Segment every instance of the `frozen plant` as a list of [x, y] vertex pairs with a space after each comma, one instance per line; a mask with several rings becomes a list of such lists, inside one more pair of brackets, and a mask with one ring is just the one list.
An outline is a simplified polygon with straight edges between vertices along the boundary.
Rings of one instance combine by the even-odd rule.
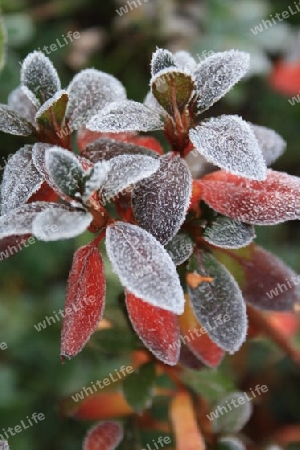
[[[254, 225], [273, 225], [300, 217], [299, 178], [266, 168], [285, 150], [285, 141], [273, 131], [247, 122], [233, 114], [204, 120], [202, 114], [227, 93], [249, 71], [249, 54], [233, 50], [215, 54], [198, 63], [186, 52], [173, 53], [159, 48], [152, 56], [150, 90], [144, 104], [127, 99], [124, 87], [112, 76], [93, 69], [84, 70], [74, 77], [67, 89], [62, 90], [58, 76], [49, 59], [39, 52], [32, 53], [24, 60], [21, 71], [21, 86], [11, 93], [7, 106], [1, 105], [0, 129], [8, 133], [36, 138], [36, 143], [22, 147], [6, 164], [1, 189], [0, 235], [2, 248], [32, 235], [43, 242], [74, 238], [87, 230], [95, 235], [89, 244], [78, 249], [75, 253], [68, 281], [65, 309], [73, 312], [64, 315], [61, 342], [61, 359], [75, 357], [89, 340], [103, 317], [106, 292], [106, 280], [99, 245], [104, 239], [109, 262], [124, 288], [128, 318], [143, 344], [145, 358], [136, 364], [140, 371], [123, 383], [124, 395], [129, 404], [126, 416], [142, 410], [127, 394], [133, 379], [136, 384], [142, 376], [154, 383], [156, 368], [161, 367], [178, 382], [170, 409], [178, 450], [182, 449], [179, 423], [183, 404], [194, 432], [195, 448], [203, 448], [203, 438], [197, 424], [188, 382], [184, 383], [184, 367], [200, 369], [205, 365], [213, 369], [220, 364], [226, 352], [232, 354], [238, 351], [246, 339], [248, 323], [262, 326], [263, 319], [259, 311], [291, 311], [298, 299], [295, 285], [271, 299], [266, 294], [275, 286], [296, 274], [276, 257], [254, 244]], [[96, 441], [103, 450], [116, 448], [122, 438], [122, 427], [114, 422], [102, 422], [89, 432], [83, 445], [86, 450], [95, 448]], [[166, 154], [154, 138], [137, 134], [161, 129], [171, 149]], [[249, 418], [248, 411], [231, 425], [221, 427], [222, 432], [238, 432]], [[197, 180], [192, 177], [189, 157], [192, 152], [196, 163], [204, 167], [203, 176]], [[79, 154], [72, 151], [71, 134], [78, 131]], [[201, 328], [188, 341], [181, 342], [180, 336]], [[72, 415], [84, 418], [81, 408], [89, 398]], [[89, 299], [84, 308], [72, 308]], [[117, 406], [114, 416], [123, 416]]]

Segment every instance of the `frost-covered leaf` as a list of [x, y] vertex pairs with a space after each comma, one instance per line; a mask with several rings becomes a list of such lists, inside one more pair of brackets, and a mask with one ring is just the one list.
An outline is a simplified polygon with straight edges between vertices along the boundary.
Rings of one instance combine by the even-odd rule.
[[6, 105], [0, 104], [0, 131], [13, 135], [26, 136], [33, 135], [34, 129], [32, 125], [26, 118], [22, 116], [16, 111], [10, 108]]
[[184, 297], [175, 266], [170, 257], [164, 248], [151, 234], [137, 226], [126, 223], [117, 222], [107, 228], [106, 241], [106, 249], [113, 268], [119, 277], [123, 285], [134, 295], [155, 306], [178, 314], [182, 314], [184, 307]]
[[41, 142], [34, 144], [34, 145], [32, 149], [32, 160], [34, 165], [38, 171], [45, 179], [49, 177], [45, 164], [45, 156], [47, 151], [51, 148], [53, 148], [53, 145], [46, 143], [39, 143]]
[[299, 295], [298, 286], [300, 278], [296, 273], [281, 260], [271, 253], [252, 243], [249, 247], [239, 250], [233, 250], [223, 255], [222, 250], [216, 251], [216, 256], [228, 269], [239, 283], [241, 290], [246, 301], [258, 309], [274, 311], [288, 311], [293, 309], [294, 305], [299, 299]]
[[102, 317], [105, 305], [106, 285], [103, 262], [97, 246], [87, 245], [78, 249], [74, 255], [72, 265], [69, 276], [63, 320], [61, 336], [61, 356], [71, 358], [78, 354], [82, 349], [96, 328]]
[[75, 155], [68, 151], [59, 147], [53, 147], [46, 152], [45, 161], [46, 170], [49, 174], [52, 181], [63, 194], [72, 198], [80, 198], [81, 192], [81, 186], [85, 172]]
[[208, 161], [234, 174], [257, 180], [264, 180], [266, 177], [266, 165], [254, 133], [250, 125], [237, 116], [224, 115], [218, 118], [213, 118], [190, 130], [189, 136], [193, 144], [199, 153], [205, 157]]
[[25, 95], [22, 88], [19, 86], [10, 93], [8, 97], [8, 107], [14, 110], [28, 121], [33, 124], [35, 121], [35, 116], [37, 109], [35, 105], [29, 100], [28, 96]]
[[42, 104], [52, 97], [61, 87], [60, 81], [57, 72], [49, 58], [39, 51], [35, 51], [31, 53], [24, 59], [21, 70], [21, 84], [27, 87], [36, 97], [40, 102]]
[[214, 342], [210, 338], [207, 333], [208, 333], [207, 329], [200, 324], [196, 317], [191, 305], [190, 300], [187, 295], [184, 312], [179, 318], [182, 340], [196, 357], [207, 366], [211, 368], [216, 368], [221, 362], [225, 354], [225, 352]]
[[134, 329], [146, 347], [160, 360], [165, 364], [174, 365], [178, 362], [180, 347], [180, 334], [178, 318], [173, 312], [164, 310], [148, 303], [128, 292], [126, 294], [126, 303], [129, 316]]
[[282, 137], [273, 130], [265, 127], [256, 125], [250, 124], [253, 129], [260, 148], [262, 152], [267, 166], [271, 165], [273, 162], [283, 154], [286, 148], [286, 143]]
[[160, 168], [150, 177], [138, 183], [135, 187], [133, 192], [132, 201], [134, 213], [137, 221], [140, 226], [152, 234], [163, 244], [165, 244], [172, 239], [179, 230], [184, 220], [190, 202], [192, 182], [191, 175], [186, 163], [183, 159], [171, 153], [160, 157]]
[[84, 125], [108, 103], [116, 101], [126, 100], [126, 92], [122, 84], [113, 76], [94, 69], [85, 69], [76, 75], [68, 86], [69, 102], [66, 116], [67, 116], [70, 122], [69, 125], [71, 130], [75, 130]]
[[[90, 213], [82, 211], [71, 211], [56, 209], [50, 209], [39, 214], [34, 220], [32, 227], [32, 234], [38, 239], [44, 241], [53, 241], [73, 238], [83, 233], [89, 226], [93, 219], [93, 217]], [[49, 233], [49, 226], [51, 230]]]
[[224, 171], [218, 171], [205, 176], [201, 181], [201, 195], [203, 200], [212, 208], [222, 214], [237, 220], [251, 224], [264, 225], [273, 225], [290, 220], [295, 220], [300, 218], [300, 201], [299, 197], [300, 179], [285, 173], [273, 171], [269, 169], [267, 172], [267, 177], [265, 181], [254, 181], [230, 174]]
[[11, 236], [23, 235], [28, 234], [32, 234], [32, 225], [34, 220], [40, 212], [50, 209], [59, 207], [62, 208], [64, 206], [46, 202], [35, 202], [37, 203], [26, 204], [19, 207], [9, 212], [8, 214], [0, 216], [0, 239], [2, 239]]
[[32, 146], [28, 145], [22, 148], [9, 159], [5, 168], [1, 188], [1, 214], [5, 214], [11, 210], [23, 204], [39, 189], [43, 182], [43, 177], [36, 169], [32, 161]]
[[235, 50], [231, 50], [224, 52], [216, 53], [206, 59], [198, 65], [194, 73], [196, 81], [196, 87], [198, 96], [197, 105], [198, 114], [206, 110], [225, 95], [247, 72], [250, 66], [250, 55], [247, 53]]
[[156, 158], [158, 157], [158, 154], [154, 151], [150, 149], [131, 143], [124, 142], [113, 139], [105, 138], [100, 138], [95, 141], [87, 146], [81, 153], [81, 155], [87, 158], [94, 163], [104, 160], [109, 160], [117, 156], [124, 155], [144, 155]]
[[[222, 437], [218, 442], [215, 448], [215, 450], [246, 450], [246, 447], [242, 441], [237, 438], [233, 436], [225, 436], [227, 437]], [[280, 450], [277, 446], [272, 450]], [[271, 450], [271, 449], [272, 448], [268, 449]]]
[[122, 155], [114, 158], [109, 161], [110, 169], [102, 190], [102, 196], [105, 201], [109, 201], [119, 193], [129, 186], [134, 184], [150, 176], [158, 170], [160, 166], [160, 160], [147, 156], [141, 155]]
[[[206, 329], [208, 334], [215, 343], [224, 350], [233, 353], [237, 351], [243, 343], [246, 337], [247, 325], [246, 307], [240, 290], [236, 282], [230, 273], [209, 253], [203, 251], [196, 254], [196, 262], [197, 272], [200, 276], [207, 277], [212, 277], [213, 281], [204, 281], [199, 283], [197, 287], [191, 286], [188, 282], [188, 291], [192, 305], [197, 318]], [[229, 317], [229, 320], [225, 320]]]
[[[151, 79], [151, 88], [154, 96], [158, 102], [170, 115], [174, 116], [177, 109], [182, 113], [185, 107], [189, 102], [194, 92], [194, 80], [191, 74], [178, 70], [165, 69]], [[176, 98], [176, 106], [174, 104]]]
[[159, 48], [153, 53], [151, 63], [151, 72], [152, 76], [156, 75], [156, 74], [165, 69], [172, 67], [176, 67], [176, 63], [174, 59], [173, 54], [169, 51], [165, 49], [159, 49]]
[[45, 102], [37, 112], [35, 118], [37, 122], [41, 126], [47, 128], [55, 128], [56, 124], [59, 128], [61, 126], [64, 120], [66, 110], [68, 102], [68, 94], [65, 90], [60, 90], [51, 98]]
[[20, 86], [23, 93], [29, 102], [33, 104], [37, 111], [40, 108], [41, 104], [39, 100], [38, 99], [28, 87], [24, 85], [22, 85]]
[[145, 98], [143, 103], [144, 105], [152, 110], [156, 111], [161, 116], [166, 118], [168, 115], [166, 111], [164, 109], [158, 102], [154, 96], [151, 91], [149, 91]]
[[108, 174], [110, 170], [110, 165], [107, 161], [102, 161], [95, 164], [89, 171], [85, 176], [83, 182], [83, 191], [82, 200], [85, 204], [91, 196], [103, 186], [107, 178]]
[[140, 103], [128, 100], [118, 102], [114, 102], [107, 105], [97, 114], [90, 119], [86, 126], [90, 130], [104, 132], [114, 132], [118, 133], [122, 132], [139, 131], [149, 131], [158, 130], [163, 128], [163, 123], [159, 115], [156, 111], [152, 110]]
[[[236, 433], [240, 431], [250, 419], [253, 410], [251, 401], [253, 398], [251, 394], [249, 398], [246, 393], [240, 392], [234, 392], [227, 395], [222, 399], [218, 403], [215, 407], [214, 411], [219, 413], [217, 417], [213, 419], [213, 428], [215, 433]], [[228, 403], [230, 406], [229, 408]]]
[[188, 52], [184, 51], [179, 51], [173, 54], [173, 56], [177, 66], [186, 71], [193, 73], [196, 68], [197, 64], [194, 58]]
[[194, 246], [192, 239], [187, 234], [183, 233], [179, 233], [170, 240], [166, 246], [167, 253], [169, 253], [175, 265], [180, 265], [189, 259], [193, 252]]
[[83, 450], [115, 450], [116, 448], [122, 440], [123, 436], [123, 432], [122, 427], [118, 423], [112, 422], [102, 422], [99, 423], [89, 430], [84, 440], [83, 446]]
[[[154, 384], [156, 379], [156, 371], [154, 362], [149, 362], [138, 367], [134, 372], [130, 374], [123, 380], [122, 387], [123, 394], [126, 400], [129, 405], [135, 412], [140, 413], [145, 409], [151, 406], [154, 388]], [[137, 390], [137, 386], [139, 387]]]
[[248, 245], [252, 242], [255, 237], [255, 234], [253, 226], [235, 220], [228, 217], [222, 216], [218, 216], [213, 222], [206, 227], [202, 235], [203, 239], [213, 245], [218, 247], [227, 248], [231, 248], [236, 249], [244, 247]]

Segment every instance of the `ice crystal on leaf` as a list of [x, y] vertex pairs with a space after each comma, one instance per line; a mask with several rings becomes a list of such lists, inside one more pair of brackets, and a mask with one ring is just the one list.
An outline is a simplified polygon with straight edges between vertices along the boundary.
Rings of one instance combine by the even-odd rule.
[[0, 105], [0, 131], [11, 134], [15, 135], [24, 136], [30, 136], [33, 132], [33, 127], [30, 122], [16, 111], [12, 109], [5, 105]]
[[184, 299], [183, 292], [179, 280], [174, 263], [169, 255], [162, 245], [148, 232], [134, 225], [119, 222], [107, 228], [106, 247], [108, 255], [113, 267], [120, 279], [123, 285], [133, 294], [154, 306], [179, 314], [183, 313]]
[[202, 113], [209, 108], [226, 94], [248, 71], [250, 67], [250, 57], [248, 53], [234, 50], [224, 52], [216, 53], [209, 57], [199, 64], [194, 72], [195, 80], [196, 78], [197, 98], [197, 105], [198, 113]]
[[234, 174], [257, 180], [264, 180], [266, 177], [266, 165], [253, 131], [249, 125], [238, 116], [234, 116], [224, 115], [224, 116], [206, 121], [190, 131], [190, 138], [198, 152], [206, 158], [210, 162], [217, 166], [227, 170]]
[[61, 89], [61, 86], [58, 74], [49, 58], [39, 51], [35, 51], [27, 56], [23, 62], [21, 70], [21, 84], [25, 86], [34, 94], [41, 104], [42, 104], [51, 98], [57, 91]]
[[158, 113], [143, 105], [137, 102], [126, 100], [123, 101], [110, 103], [106, 106], [97, 114], [90, 119], [87, 124], [87, 128], [92, 131], [109, 132], [114, 132], [118, 133], [122, 132], [139, 131], [149, 131], [163, 129], [163, 123]]
[[260, 148], [261, 150], [267, 166], [269, 166], [283, 154], [286, 148], [286, 143], [282, 137], [273, 130], [266, 127], [257, 125], [251, 124]]
[[21, 86], [19, 86], [10, 93], [8, 97], [8, 107], [12, 109], [18, 113], [23, 117], [33, 124], [35, 121], [35, 116], [37, 109], [24, 92]]
[[157, 49], [153, 54], [151, 64], [151, 72], [152, 76], [154, 76], [158, 73], [165, 69], [172, 67], [176, 67], [176, 63], [172, 53], [169, 51], [165, 49]]
[[91, 117], [98, 113], [106, 104], [115, 101], [126, 100], [126, 92], [123, 86], [115, 77], [100, 71], [93, 69], [85, 69], [74, 77], [68, 87], [69, 101], [67, 113], [66, 115], [70, 123], [70, 129], [74, 130], [87, 123]]
[[41, 175], [36, 169], [32, 160], [32, 146], [27, 145], [19, 150], [17, 153], [10, 158], [5, 168], [2, 181], [1, 190], [1, 214], [5, 214], [26, 202], [40, 187], [43, 181], [43, 177]]

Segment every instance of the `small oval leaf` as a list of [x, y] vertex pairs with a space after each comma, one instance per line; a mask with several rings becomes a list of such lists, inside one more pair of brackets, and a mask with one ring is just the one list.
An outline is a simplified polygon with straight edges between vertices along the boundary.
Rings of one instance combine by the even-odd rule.
[[121, 282], [126, 288], [136, 296], [153, 305], [172, 312], [176, 314], [182, 314], [184, 307], [184, 297], [182, 288], [177, 274], [175, 265], [162, 245], [149, 233], [137, 226], [126, 223], [117, 222], [107, 228], [106, 241], [106, 247], [109, 259]]
[[173, 237], [171, 241], [170, 240], [166, 246], [167, 253], [169, 253], [173, 261], [176, 266], [182, 264], [189, 259], [193, 252], [194, 246], [192, 239], [186, 234], [182, 233], [178, 233], [177, 235]]
[[260, 148], [262, 152], [267, 166], [271, 165], [278, 158], [283, 154], [286, 148], [286, 143], [282, 137], [273, 130], [263, 126], [253, 125], [255, 124], [250, 124], [253, 129]]
[[151, 79], [151, 88], [154, 96], [158, 102], [170, 115], [174, 116], [176, 112], [174, 108], [182, 113], [185, 107], [189, 104], [194, 92], [194, 80], [191, 74], [178, 70], [165, 69], [157, 74], [156, 76]]
[[26, 145], [15, 153], [8, 161], [5, 168], [1, 188], [1, 214], [6, 214], [11, 210], [20, 206], [29, 200], [29, 199], [41, 186], [43, 182], [43, 178], [34, 165], [32, 159], [32, 146]]
[[97, 114], [92, 117], [88, 122], [86, 126], [89, 130], [104, 132], [115, 132], [117, 133], [135, 131], [148, 131], [159, 130], [163, 128], [163, 123], [160, 117], [159, 113], [147, 107], [140, 103], [128, 100], [117, 102], [113, 102], [107, 105]]
[[176, 63], [174, 59], [173, 54], [169, 51], [165, 49], [156, 48], [158, 49], [153, 53], [151, 63], [151, 72], [152, 76], [156, 75], [158, 73], [162, 70], [172, 67], [176, 67]]
[[109, 74], [93, 69], [85, 69], [76, 75], [68, 86], [69, 102], [66, 116], [68, 118], [70, 129], [75, 130], [87, 123], [89, 119], [97, 113], [108, 103], [115, 101], [126, 100], [126, 92], [123, 86], [116, 78]]
[[87, 158], [94, 163], [104, 160], [109, 160], [117, 156], [126, 155], [144, 155], [155, 158], [158, 158], [158, 154], [154, 151], [136, 144], [119, 141], [114, 139], [104, 138], [100, 138], [88, 145], [81, 153], [81, 155]]
[[106, 202], [110, 200], [129, 186], [134, 184], [150, 176], [157, 171], [160, 165], [160, 160], [151, 158], [152, 157], [141, 155], [122, 155], [114, 158], [109, 161], [110, 169], [105, 182], [102, 188], [102, 196]]
[[51, 128], [55, 129], [55, 125], [60, 127], [63, 123], [68, 102], [68, 94], [65, 90], [60, 90], [51, 98], [44, 103], [39, 109], [36, 114], [35, 119], [38, 124], [43, 127], [47, 128]]
[[214, 118], [204, 122], [190, 130], [189, 136], [191, 141], [199, 153], [205, 157], [210, 162], [234, 174], [239, 175], [256, 180], [264, 180], [266, 177], [266, 165], [253, 130], [250, 125], [238, 116], [224, 115], [218, 118]]
[[231, 249], [236, 249], [248, 246], [252, 242], [255, 237], [255, 234], [253, 226], [234, 220], [224, 216], [218, 216], [213, 222], [206, 227], [202, 235], [203, 239], [207, 242], [213, 245], [218, 247]]
[[5, 105], [0, 104], [0, 131], [13, 135], [26, 136], [32, 135], [34, 131], [34, 128], [30, 122], [24, 117], [20, 115], [17, 111], [12, 109]]
[[185, 161], [181, 158], [170, 153], [159, 158], [160, 168], [150, 177], [142, 181], [135, 186], [132, 197], [133, 210], [138, 224], [153, 235], [163, 244], [165, 244], [172, 239], [179, 230], [185, 218], [190, 201], [192, 186], [192, 180], [190, 172]]
[[123, 432], [122, 428], [118, 423], [112, 422], [101, 422], [90, 429], [86, 436], [84, 440], [83, 446], [83, 450], [115, 450], [116, 448], [122, 440], [123, 436]]
[[246, 74], [250, 67], [250, 55], [247, 53], [235, 50], [231, 50], [229, 51], [216, 53], [206, 59], [198, 65], [194, 73], [198, 98], [197, 103], [197, 107], [198, 113], [202, 113], [209, 108], [231, 90], [234, 85]]
[[105, 303], [106, 287], [104, 268], [102, 259], [100, 254], [98, 248], [92, 245], [87, 245], [78, 249], [74, 255], [72, 265], [69, 276], [63, 319], [61, 338], [61, 356], [71, 358], [78, 354], [82, 349], [92, 334], [96, 329], [103, 315]]
[[19, 86], [10, 93], [8, 97], [8, 107], [14, 110], [28, 121], [33, 124], [35, 123], [35, 116], [37, 109], [34, 105], [24, 93], [21, 86]]
[[126, 294], [126, 304], [130, 320], [134, 329], [146, 347], [160, 360], [166, 364], [174, 365], [178, 362], [180, 346], [180, 334], [178, 318], [174, 313], [153, 306], [139, 298], [128, 292]]
[[76, 237], [86, 231], [93, 219], [93, 217], [90, 213], [83, 211], [69, 211], [62, 208], [54, 209], [50, 209], [39, 214], [34, 220], [32, 227], [32, 232], [37, 239], [48, 242]]
[[250, 393], [250, 399], [247, 394], [242, 392], [234, 392], [227, 395], [222, 399], [218, 403], [214, 411], [217, 417], [211, 415], [210, 413], [210, 417], [214, 417], [213, 421], [213, 428], [216, 433], [236, 433], [240, 431], [245, 425], [249, 420], [252, 413], [252, 407], [251, 400], [255, 397], [252, 397]]
[[49, 58], [39, 51], [35, 51], [31, 53], [24, 59], [21, 70], [21, 84], [27, 87], [42, 104], [52, 97], [61, 87], [60, 81], [57, 72]]
[[203, 200], [212, 208], [224, 215], [240, 221], [255, 225], [273, 225], [290, 220], [300, 219], [300, 202], [299, 198], [300, 178], [279, 172], [273, 171], [269, 169], [267, 172], [267, 177], [265, 181], [253, 181], [222, 171], [217, 171], [202, 178], [200, 182], [202, 191], [201, 195]]
[[[199, 283], [197, 287], [192, 286], [188, 283], [188, 290], [192, 306], [197, 317], [206, 330], [211, 339], [220, 347], [231, 354], [237, 351], [245, 341], [247, 329], [247, 324], [246, 307], [240, 290], [236, 282], [229, 272], [209, 253], [202, 251], [196, 253], [196, 264], [198, 275], [205, 277], [212, 277], [213, 281]], [[223, 319], [229, 316], [229, 321]]]

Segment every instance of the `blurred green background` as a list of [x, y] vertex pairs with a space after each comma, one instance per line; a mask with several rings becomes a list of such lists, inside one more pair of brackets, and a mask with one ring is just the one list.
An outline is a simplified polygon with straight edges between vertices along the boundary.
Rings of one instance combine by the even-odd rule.
[[[194, 55], [234, 48], [250, 51], [252, 59], [252, 72], [228, 95], [210, 110], [210, 116], [225, 113], [239, 114], [251, 122], [273, 128], [285, 138], [288, 144], [287, 152], [272, 166], [276, 169], [300, 176], [300, 103], [293, 106], [288, 102], [288, 97], [272, 89], [267, 81], [277, 60], [291, 56], [300, 63], [300, 13], [256, 35], [249, 30], [271, 15], [286, 9], [294, 2], [280, 0], [269, 2], [262, 0], [209, 0], [205, 1], [171, 0], [150, 0], [120, 17], [116, 10], [127, 2], [119, 0], [2, 0], [1, 7], [7, 31], [7, 50], [5, 67], [0, 76], [0, 102], [6, 103], [9, 92], [19, 85], [20, 61], [31, 51], [54, 43], [69, 31], [79, 31], [81, 38], [49, 55], [61, 76], [62, 86], [66, 86], [76, 72], [87, 67], [93, 67], [113, 74], [123, 82], [131, 99], [142, 101], [147, 92], [149, 84], [149, 64], [152, 53], [158, 45], [174, 50], [186, 49]], [[73, 360], [62, 366], [59, 358], [60, 336], [60, 322], [38, 332], [33, 326], [63, 306], [66, 282], [74, 250], [90, 239], [87, 235], [74, 240], [51, 244], [35, 243], [11, 258], [0, 262], [0, 343], [6, 341], [8, 348], [0, 351], [0, 431], [18, 424], [34, 411], [44, 413], [46, 420], [11, 438], [10, 443], [13, 450], [57, 450], [80, 449], [87, 424], [60, 417], [57, 406], [59, 399], [106, 375], [109, 367], [120, 367], [121, 354], [116, 361], [112, 352], [107, 352], [104, 345], [93, 341]], [[247, 357], [239, 371], [239, 359], [235, 367], [234, 380], [240, 388], [255, 377], [262, 385], [266, 378], [273, 389], [265, 412], [270, 415], [269, 420], [254, 418], [247, 430], [250, 437], [263, 445], [266, 437], [282, 424], [300, 424], [300, 377], [296, 367], [273, 346], [264, 342], [247, 343]], [[291, 222], [284, 225], [257, 229], [258, 242], [290, 264], [296, 272], [300, 273], [300, 228], [298, 223]], [[5, 159], [23, 145], [23, 139], [0, 133], [0, 163], [2, 176]], [[110, 282], [107, 317], [117, 317], [117, 296], [122, 290], [107, 266]], [[124, 348], [123, 361], [127, 355]]]

